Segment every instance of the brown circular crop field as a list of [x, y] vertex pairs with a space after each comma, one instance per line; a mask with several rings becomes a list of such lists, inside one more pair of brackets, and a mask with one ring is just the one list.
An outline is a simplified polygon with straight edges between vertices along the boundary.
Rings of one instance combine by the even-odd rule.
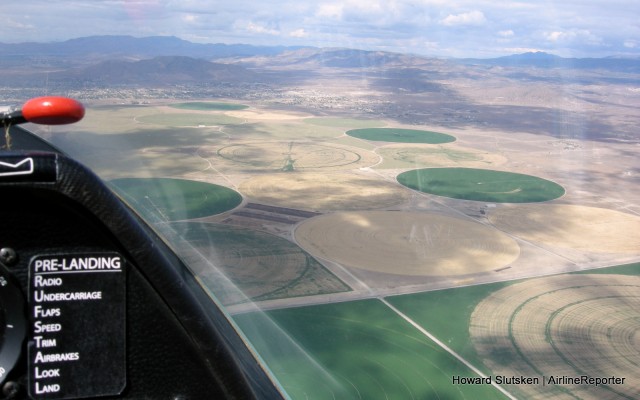
[[505, 164], [508, 159], [502, 155], [474, 149], [462, 147], [454, 144], [440, 145], [433, 145], [415, 144], [408, 146], [405, 144], [395, 144], [382, 147], [375, 151], [385, 160], [378, 168], [412, 168], [435, 167], [460, 167], [483, 168]]
[[626, 377], [624, 384], [603, 386], [561, 384], [557, 385], [519, 385], [527, 398], [549, 398], [569, 390], [579, 399], [601, 399], [632, 398], [640, 392], [640, 330], [640, 276], [592, 275], [565, 275], [536, 279], [512, 285], [493, 293], [477, 305], [470, 319], [470, 334], [473, 345], [485, 364], [497, 375], [534, 377], [557, 376]]
[[360, 212], [341, 212], [315, 217], [302, 223], [295, 231], [295, 238], [299, 245], [315, 256], [334, 261], [346, 266], [370, 271], [401, 275], [430, 276], [464, 275], [497, 269], [511, 263], [519, 256], [520, 250], [518, 244], [508, 236], [494, 229], [480, 224], [445, 216], [424, 213], [393, 211], [364, 211]]
[[256, 176], [242, 183], [238, 190], [254, 201], [268, 204], [314, 211], [327, 210], [357, 210], [382, 208], [392, 206], [403, 202], [409, 199], [410, 192], [397, 184], [354, 174], [338, 173], [321, 174], [317, 173], [299, 173], [294, 172], [262, 175]]
[[220, 148], [216, 153], [221, 157], [236, 162], [264, 169], [289, 171], [298, 170], [327, 169], [349, 169], [360, 168], [373, 165], [379, 161], [379, 156], [369, 151], [356, 148], [319, 143], [284, 141], [279, 142], [244, 143], [234, 144]]
[[620, 253], [637, 253], [640, 248], [640, 217], [633, 215], [607, 209], [583, 206], [565, 205], [520, 205], [496, 208], [489, 216], [489, 220], [499, 229], [532, 242], [591, 252]]
[[[281, 298], [331, 293], [349, 290], [347, 286], [330, 273], [317, 261], [293, 243], [285, 239], [263, 232], [237, 227], [197, 222], [182, 222], [170, 224], [174, 232], [189, 243], [182, 251], [190, 266], [202, 269], [197, 273], [204, 285], [211, 289], [225, 305], [243, 302], [248, 298], [256, 301]], [[228, 287], [227, 279], [234, 284], [232, 289]], [[225, 279], [219, 278], [221, 273]]]

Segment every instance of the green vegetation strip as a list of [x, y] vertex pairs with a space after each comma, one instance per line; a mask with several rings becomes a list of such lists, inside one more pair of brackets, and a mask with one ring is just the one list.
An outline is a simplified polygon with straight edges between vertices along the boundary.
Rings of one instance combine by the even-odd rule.
[[474, 377], [473, 372], [426, 337], [377, 299], [271, 311], [264, 314], [258, 313], [235, 315], [235, 320], [293, 399], [452, 399], [456, 398], [495, 399], [504, 397], [493, 387], [486, 385], [455, 385], [451, 382], [454, 376]]
[[454, 142], [457, 139], [453, 136], [441, 133], [429, 131], [408, 129], [386, 128], [368, 128], [366, 129], [357, 129], [346, 131], [347, 135], [367, 140], [402, 143], [417, 143], [438, 144]]
[[181, 109], [193, 110], [206, 111], [226, 111], [243, 110], [249, 108], [247, 105], [237, 104], [232, 103], [210, 102], [187, 102], [183, 103], [170, 104], [170, 106], [174, 108]]
[[[391, 304], [418, 324], [486, 374], [491, 374], [477, 354], [471, 342], [469, 331], [469, 327], [471, 316], [477, 305], [488, 296], [495, 292], [508, 286], [526, 281], [527, 280], [515, 280], [517, 281], [501, 282], [404, 295], [394, 296], [384, 298]], [[603, 274], [640, 275], [640, 263], [636, 263], [593, 270], [575, 272], [569, 274]], [[493, 357], [501, 363], [508, 364], [513, 360], [505, 357], [510, 357], [509, 351], [493, 353]]]
[[203, 182], [178, 179], [162, 178], [123, 178], [110, 181], [111, 186], [138, 212], [144, 217], [151, 221], [170, 221], [197, 218], [218, 214], [233, 209], [241, 203], [242, 199], [241, 195], [233, 190], [222, 186]]
[[459, 354], [477, 368], [481, 369], [486, 374], [490, 374], [478, 356], [471, 342], [469, 334], [469, 322], [472, 314], [477, 304], [493, 292], [515, 283], [516, 282], [502, 282], [499, 283], [480, 285], [399, 296], [387, 297], [387, 301]]
[[503, 203], [518, 203], [539, 202], [552, 200], [562, 196], [565, 192], [563, 187], [553, 182], [540, 178], [523, 174], [490, 170], [467, 168], [427, 168], [408, 171], [400, 174], [397, 178], [398, 182], [410, 188], [426, 193], [459, 199]]

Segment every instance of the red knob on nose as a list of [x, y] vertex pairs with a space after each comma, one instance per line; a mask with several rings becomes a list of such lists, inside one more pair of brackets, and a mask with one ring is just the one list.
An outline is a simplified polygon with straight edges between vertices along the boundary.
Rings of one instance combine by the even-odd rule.
[[54, 96], [47, 96], [31, 99], [24, 103], [21, 110], [24, 118], [29, 122], [48, 125], [57, 125], [74, 123], [82, 119], [85, 113], [85, 107], [79, 102], [70, 98]]

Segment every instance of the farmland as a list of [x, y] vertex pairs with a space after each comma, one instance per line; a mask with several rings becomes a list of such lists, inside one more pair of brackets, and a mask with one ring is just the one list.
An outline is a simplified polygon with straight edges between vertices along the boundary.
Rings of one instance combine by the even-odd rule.
[[[567, 396], [570, 390], [585, 398], [627, 397], [637, 389], [639, 372], [623, 355], [637, 356], [637, 348], [625, 333], [637, 328], [637, 267], [623, 265], [639, 261], [640, 197], [637, 184], [637, 149], [627, 141], [630, 132], [587, 128], [582, 136], [571, 134], [580, 127], [569, 123], [582, 115], [575, 104], [607, 116], [597, 127], [611, 127], [623, 113], [619, 107], [573, 98], [572, 102], [555, 101], [553, 111], [531, 94], [550, 93], [541, 87], [518, 84], [498, 90], [497, 79], [489, 91], [475, 81], [448, 80], [447, 87], [465, 94], [454, 98], [445, 93], [390, 93], [377, 86], [358, 93], [359, 81], [345, 72], [333, 72], [316, 81], [299, 81], [295, 87], [236, 92], [233, 96], [157, 97], [140, 104], [89, 104], [86, 120], [75, 126], [43, 134], [98, 172], [127, 202], [168, 238], [204, 286], [229, 313], [292, 398], [408, 397], [474, 398]], [[608, 373], [627, 378], [626, 385], [600, 388], [592, 394], [570, 385], [462, 385], [453, 378], [496, 378], [516, 375], [530, 378]], [[621, 89], [611, 96], [633, 103], [633, 95]], [[566, 117], [562, 126], [555, 116], [560, 108]], [[421, 107], [402, 109], [410, 100]]]

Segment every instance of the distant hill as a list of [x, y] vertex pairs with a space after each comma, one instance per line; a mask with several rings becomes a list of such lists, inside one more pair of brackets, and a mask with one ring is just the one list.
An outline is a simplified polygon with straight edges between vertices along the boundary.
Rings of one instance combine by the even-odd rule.
[[[215, 63], [206, 60], [180, 56], [162, 56], [138, 61], [112, 60], [99, 62], [95, 64], [82, 67], [54, 71], [46, 73], [46, 81], [50, 85], [98, 86], [111, 85], [162, 86], [180, 84], [233, 83], [254, 83], [262, 81], [261, 75], [236, 65]], [[0, 75], [0, 83], [9, 86], [21, 86], [42, 85], [45, 78], [42, 71], [26, 72]]]
[[[339, 48], [327, 48], [209, 44], [194, 43], [174, 37], [91, 36], [62, 42], [42, 43], [0, 44], [0, 84], [10, 87], [45, 87], [76, 88], [105, 85], [143, 85], [200, 84], [209, 82], [242, 83], [274, 83], [293, 82], [294, 77], [304, 80], [321, 70], [333, 69], [342, 74], [353, 74], [356, 80], [366, 75], [372, 85], [387, 90], [399, 90], [407, 92], [445, 92], [446, 88], [436, 80], [464, 77], [474, 79], [484, 76], [491, 67], [507, 67], [524, 69], [506, 71], [505, 76], [520, 79], [553, 80], [558, 78], [547, 74], [524, 70], [525, 68], [599, 70], [634, 74], [640, 72], [640, 58], [565, 58], [542, 52], [534, 52], [490, 59], [441, 59], [389, 52]], [[605, 79], [635, 82], [635, 75], [611, 77], [607, 73], [574, 78], [584, 80]]]
[[140, 85], [151, 84], [155, 85], [162, 84], [177, 84], [207, 82], [255, 82], [260, 81], [259, 74], [249, 71], [242, 67], [234, 65], [214, 63], [205, 60], [182, 56], [161, 56], [155, 58], [131, 62], [118, 60], [106, 61], [93, 65], [77, 69], [54, 73], [50, 75], [50, 80], [78, 80], [103, 84], [133, 84]]
[[521, 54], [489, 59], [463, 59], [453, 60], [456, 62], [469, 65], [485, 65], [511, 67], [561, 68], [576, 69], [596, 69], [609, 70], [619, 72], [640, 73], [640, 58], [617, 58], [613, 57], [601, 58], [565, 58], [547, 53], [543, 52], [529, 52]]
[[268, 57], [251, 57], [238, 60], [245, 65], [258, 66], [280, 66], [309, 68], [318, 67], [341, 68], [373, 68], [395, 66], [413, 66], [426, 64], [434, 60], [421, 57], [389, 52], [339, 48], [303, 48], [290, 50]]
[[287, 55], [291, 58], [298, 56], [297, 63], [312, 63], [327, 67], [342, 68], [358, 68], [377, 67], [400, 63], [406, 56], [394, 53], [375, 51], [368, 51], [353, 49], [330, 49], [307, 49], [290, 52]]
[[[181, 56], [209, 60], [219, 60], [228, 63], [240, 60], [246, 65], [256, 66], [269, 65], [346, 68], [366, 68], [390, 66], [416, 66], [432, 63], [436, 59], [390, 52], [337, 48], [319, 48], [295, 46], [257, 46], [242, 44], [207, 44], [195, 43], [172, 36], [135, 37], [131, 36], [90, 36], [60, 42], [40, 43], [0, 43], [0, 68], [5, 69], [27, 65], [48, 70], [55, 68], [67, 68], [71, 66], [86, 65], [107, 60], [138, 60], [164, 56]], [[521, 54], [489, 59], [454, 59], [449, 61], [464, 65], [482, 65], [520, 67], [591, 69], [601, 69], [635, 73], [640, 72], [640, 58], [565, 58], [542, 52], [530, 52]]]
[[22, 43], [14, 44], [0, 43], [0, 53], [5, 58], [25, 58], [30, 57], [47, 58], [72, 58], [109, 59], [126, 57], [133, 58], [148, 58], [160, 56], [184, 56], [211, 60], [215, 59], [233, 57], [244, 57], [258, 55], [274, 55], [284, 51], [296, 49], [301, 47], [271, 46], [256, 46], [241, 44], [228, 45], [224, 44], [204, 44], [194, 43], [171, 36], [158, 36], [137, 38], [132, 36], [93, 36], [67, 40], [62, 42], [40, 43]]

